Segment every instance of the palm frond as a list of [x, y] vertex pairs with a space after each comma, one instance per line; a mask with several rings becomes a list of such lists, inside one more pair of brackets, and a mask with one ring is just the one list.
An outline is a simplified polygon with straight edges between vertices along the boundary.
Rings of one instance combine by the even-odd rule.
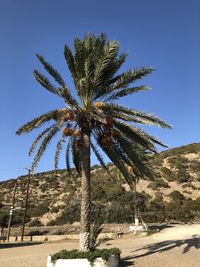
[[131, 161], [131, 164], [133, 164], [133, 168], [134, 166], [136, 176], [138, 177], [138, 175], [143, 178], [153, 179], [154, 172], [153, 172], [152, 168], [149, 167], [148, 162], [147, 156], [145, 154], [143, 149], [137, 145], [137, 143], [130, 142], [128, 139], [123, 137], [124, 136], [120, 136], [117, 138], [117, 142], [119, 142], [121, 148], [127, 155]]
[[75, 83], [76, 85], [76, 80], [75, 65], [74, 58], [72, 53], [70, 49], [66, 44], [64, 48], [64, 53], [65, 59], [67, 63], [69, 69], [71, 73]]
[[54, 111], [49, 111], [49, 112], [42, 115], [38, 117], [27, 123], [20, 128], [16, 131], [16, 134], [19, 135], [30, 132], [32, 130], [39, 127], [43, 124], [51, 120], [55, 120], [57, 115], [57, 110], [52, 110]]
[[120, 90], [116, 92], [111, 94], [110, 96], [106, 96], [104, 100], [107, 101], [116, 100], [120, 98], [121, 97], [127, 96], [127, 95], [141, 91], [148, 90], [149, 90], [149, 87], [147, 86], [137, 86], [139, 87], [134, 87]]
[[94, 71], [95, 67], [94, 57], [93, 50], [94, 49], [93, 44], [93, 40], [94, 39], [90, 38], [87, 44], [86, 49], [86, 56], [85, 65], [84, 65], [86, 77], [88, 86], [88, 90], [92, 91], [91, 90], [91, 86], [93, 86]]
[[65, 141], [64, 137], [62, 136], [58, 142], [56, 146], [56, 149], [54, 163], [55, 169], [58, 169], [59, 158], [60, 152], [62, 148], [62, 145]]
[[133, 117], [133, 121], [137, 122], [137, 121], [144, 124], [153, 125], [164, 128], [171, 128], [171, 126], [167, 123], [156, 116], [152, 114], [147, 114], [141, 111], [138, 111], [131, 109], [125, 107], [117, 104], [111, 103], [105, 103], [105, 105], [101, 108], [105, 111], [111, 112], [120, 113], [120, 112]]
[[71, 174], [71, 170], [70, 155], [70, 151], [71, 143], [72, 141], [70, 137], [67, 145], [66, 148], [65, 159], [66, 157], [66, 164], [67, 170], [70, 176]]
[[137, 128], [127, 124], [117, 121], [115, 121], [114, 124], [115, 127], [127, 138], [139, 144], [143, 147], [150, 150], [151, 151], [155, 152], [157, 151], [155, 146], [154, 145], [151, 141], [151, 138], [145, 133], [141, 130]]
[[127, 169], [124, 163], [121, 158], [122, 157], [118, 157], [118, 150], [112, 148], [114, 147], [110, 146], [105, 148], [103, 148], [103, 149], [106, 154], [114, 164], [119, 170], [122, 174], [127, 183], [130, 185], [132, 184], [133, 178], [129, 173], [127, 170]]
[[103, 83], [105, 75], [107, 75], [107, 73], [106, 72], [109, 67], [111, 63], [115, 58], [116, 57], [119, 50], [119, 46], [118, 42], [114, 41], [110, 41], [105, 48], [104, 53], [104, 54], [101, 59], [97, 62], [96, 67], [94, 78], [94, 87], [99, 87]]
[[[104, 80], [100, 87], [96, 87], [95, 93], [93, 99], [94, 100], [95, 100], [102, 97], [111, 91], [109, 86], [116, 81], [113, 77], [117, 71], [118, 71], [121, 66], [125, 61], [126, 57], [127, 57], [128, 53], [124, 53], [120, 55], [119, 58], [115, 58], [110, 66], [109, 66], [104, 74]], [[96, 62], [99, 60], [97, 59], [95, 62]]]
[[36, 54], [37, 57], [41, 63], [47, 71], [55, 80], [60, 86], [65, 87], [65, 83], [63, 79], [59, 73], [40, 55], [38, 54]]
[[62, 96], [66, 104], [77, 109], [79, 108], [79, 105], [77, 101], [71, 94], [68, 88], [66, 87], [62, 88], [59, 88], [59, 95]]
[[108, 86], [114, 83], [118, 80], [119, 76], [117, 76], [113, 77], [116, 72], [118, 71], [125, 61], [127, 56], [128, 56], [128, 52], [126, 52], [122, 53], [118, 58], [117, 57], [113, 63], [113, 67], [112, 78], [108, 81], [107, 86]]
[[60, 126], [59, 128], [57, 124], [49, 133], [45, 138], [42, 143], [37, 152], [32, 164], [32, 172], [34, 172], [34, 170], [38, 163], [40, 159], [47, 147], [47, 146], [50, 142], [53, 137], [60, 129]]
[[[84, 64], [86, 53], [84, 43], [85, 42], [79, 39], [80, 38], [75, 38], [74, 43], [75, 52], [74, 53], [74, 62], [76, 77], [79, 82], [84, 76], [85, 78], [85, 71]], [[78, 87], [78, 96], [80, 92]]]
[[54, 126], [55, 128], [55, 124], [53, 124], [53, 125], [47, 128], [38, 135], [32, 144], [30, 148], [28, 153], [29, 155], [30, 157], [31, 155], [34, 151], [38, 143]]
[[110, 172], [103, 159], [103, 158], [98, 150], [93, 144], [91, 141], [91, 147], [96, 157], [100, 164], [101, 164], [102, 168], [106, 170], [109, 175], [110, 173]]
[[55, 94], [59, 95], [58, 89], [54, 87], [52, 83], [48, 80], [48, 78], [41, 74], [38, 70], [34, 70], [33, 73], [33, 74], [35, 78], [40, 84], [41, 85], [50, 92]]
[[123, 88], [127, 88], [129, 84], [134, 82], [150, 74], [154, 71], [154, 69], [150, 67], [140, 67], [140, 68], [127, 71], [118, 76], [116, 80], [111, 87], [111, 91], [112, 90]]

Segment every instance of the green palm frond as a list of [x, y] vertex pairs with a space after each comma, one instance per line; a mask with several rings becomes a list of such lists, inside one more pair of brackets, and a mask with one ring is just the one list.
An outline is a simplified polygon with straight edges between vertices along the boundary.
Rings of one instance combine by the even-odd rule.
[[138, 178], [138, 174], [139, 176], [144, 178], [148, 177], [148, 179], [153, 179], [153, 175], [154, 175], [152, 168], [149, 167], [147, 157], [144, 152], [144, 149], [143, 149], [137, 145], [137, 143], [130, 142], [128, 139], [123, 137], [124, 136], [119, 136], [117, 139], [118, 143], [119, 142], [121, 149], [123, 149], [127, 155], [130, 160], [131, 160], [131, 164], [133, 164], [135, 170], [137, 170], [138, 171], [135, 173]]
[[63, 79], [59, 73], [40, 55], [38, 54], [36, 54], [37, 57], [41, 63], [47, 71], [55, 80], [60, 86], [65, 87], [65, 83]]
[[124, 136], [130, 140], [139, 144], [147, 149], [148, 149], [153, 152], [156, 152], [157, 150], [152, 141], [151, 142], [151, 137], [147, 134], [145, 133], [141, 130], [137, 128], [127, 124], [117, 121], [116, 122], [115, 120], [114, 125]]
[[106, 46], [104, 52], [104, 54], [101, 59], [97, 62], [96, 67], [94, 78], [94, 87], [98, 87], [104, 84], [104, 79], [107, 74], [107, 71], [110, 66], [110, 65], [114, 60], [117, 55], [119, 50], [119, 46], [118, 42], [114, 41], [110, 41]]
[[[117, 57], [107, 69], [104, 76], [104, 80], [101, 86], [100, 86], [96, 88], [95, 89], [93, 100], [95, 100], [102, 97], [107, 94], [111, 92], [110, 88], [109, 86], [111, 85], [118, 79], [117, 76], [114, 78], [113, 77], [117, 71], [118, 71], [121, 66], [125, 61], [126, 57], [127, 57], [128, 53], [124, 53], [120, 55], [118, 59]], [[97, 61], [96, 59], [95, 63]]]
[[129, 84], [134, 82], [146, 76], [151, 74], [154, 70], [153, 68], [149, 67], [140, 67], [140, 68], [127, 71], [118, 76], [115, 82], [111, 87], [111, 91], [112, 90], [123, 88], [127, 88]]
[[[85, 42], [79, 39], [80, 38], [75, 38], [74, 43], [75, 52], [74, 55], [75, 71], [77, 80], [81, 81], [80, 80], [85, 77], [85, 70], [84, 65], [86, 54], [84, 43]], [[78, 96], [80, 92], [81, 91], [78, 91]], [[78, 90], [81, 88], [77, 88]]]
[[71, 73], [75, 83], [76, 85], [76, 80], [75, 65], [74, 58], [72, 53], [70, 49], [66, 44], [64, 47], [64, 53], [65, 59], [67, 63], [69, 69]]
[[67, 145], [66, 148], [65, 158], [66, 160], [66, 165], [68, 173], [71, 175], [71, 170], [70, 155], [70, 148], [72, 144], [71, 143], [72, 141], [70, 137]]
[[114, 147], [110, 146], [102, 149], [104, 150], [106, 154], [114, 164], [119, 170], [122, 174], [127, 183], [131, 185], [133, 181], [133, 177], [131, 176], [127, 170], [127, 169], [124, 163], [119, 155], [118, 150], [112, 148]]
[[57, 124], [49, 133], [45, 138], [39, 148], [33, 161], [32, 166], [32, 172], [34, 172], [34, 170], [38, 163], [40, 159], [47, 147], [51, 140], [60, 129], [60, 128]]
[[88, 86], [88, 90], [91, 90], [91, 86], [93, 86], [93, 82], [94, 74], [95, 65], [93, 51], [94, 47], [93, 46], [93, 42], [92, 38], [90, 38], [88, 43], [86, 47], [86, 54], [85, 67], [84, 65], [85, 69], [85, 72]]
[[127, 95], [141, 91], [148, 90], [149, 90], [149, 87], [147, 86], [137, 86], [139, 87], [135, 87], [124, 89], [122, 89], [116, 92], [111, 94], [110, 96], [106, 96], [104, 100], [107, 101], [111, 101], [119, 99], [121, 97], [127, 96]]
[[101, 164], [102, 168], [106, 170], [109, 175], [110, 173], [110, 172], [103, 159], [103, 158], [98, 150], [93, 144], [91, 141], [91, 147], [96, 157], [100, 164]]
[[41, 85], [50, 92], [55, 94], [59, 95], [58, 89], [54, 87], [54, 86], [48, 79], [48, 78], [41, 74], [38, 70], [34, 70], [33, 73], [33, 74], [35, 78], [40, 84]]
[[64, 136], [62, 136], [58, 142], [56, 146], [56, 150], [54, 162], [55, 169], [58, 169], [58, 165], [59, 157], [62, 147], [62, 145], [65, 141]]
[[111, 103], [105, 103], [105, 104], [102, 108], [103, 110], [108, 112], [122, 113], [128, 115], [133, 118], [133, 121], [144, 124], [153, 125], [164, 128], [171, 128], [171, 126], [167, 123], [156, 116], [152, 114], [147, 114], [141, 111], [138, 111], [131, 109], [125, 107], [117, 104]]
[[49, 112], [42, 115], [38, 117], [27, 123], [20, 128], [16, 131], [16, 134], [20, 135], [26, 133], [27, 133], [33, 130], [34, 129], [39, 127], [45, 123], [51, 120], [55, 120], [57, 116], [57, 110], [52, 110], [54, 111], [49, 111]]
[[47, 128], [38, 135], [32, 144], [29, 150], [29, 156], [31, 156], [31, 155], [34, 151], [38, 143], [54, 126], [55, 128], [55, 124], [53, 124], [53, 125]]
[[40, 84], [51, 92], [60, 95], [58, 96], [62, 96], [67, 104], [73, 106], [73, 105], [78, 106], [78, 103], [75, 98], [73, 98], [68, 87], [67, 86], [64, 81], [60, 74], [48, 63], [47, 63], [43, 57], [37, 54], [36, 55], [37, 57], [40, 61], [49, 74], [50, 74], [61, 87], [57, 89], [55, 88], [45, 76], [41, 74], [36, 70], [34, 70], [34, 75], [36, 79]]
[[77, 100], [73, 97], [72, 96], [68, 88], [66, 87], [64, 88], [59, 88], [59, 95], [63, 97], [64, 100], [67, 105], [73, 108], [79, 109], [79, 105]]
[[108, 86], [113, 84], [117, 81], [119, 77], [118, 75], [114, 77], [113, 77], [123, 64], [125, 62], [127, 55], [128, 57], [128, 52], [123, 52], [125, 53], [120, 54], [118, 58], [114, 58], [116, 59], [114, 60], [112, 68], [113, 70], [112, 74], [113, 74], [111, 79], [110, 79], [106, 85]]

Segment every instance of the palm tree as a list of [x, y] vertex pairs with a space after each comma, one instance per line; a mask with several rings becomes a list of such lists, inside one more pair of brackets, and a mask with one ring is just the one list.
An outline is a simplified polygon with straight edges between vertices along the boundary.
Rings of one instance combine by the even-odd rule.
[[103, 167], [109, 172], [102, 156], [99, 151], [101, 149], [117, 167], [127, 180], [130, 177], [126, 166], [135, 164], [138, 173], [145, 175], [144, 166], [139, 155], [135, 149], [136, 143], [150, 151], [156, 152], [155, 144], [163, 145], [160, 141], [141, 130], [135, 127], [136, 123], [143, 124], [154, 125], [166, 128], [170, 127], [167, 123], [150, 114], [128, 108], [114, 102], [122, 97], [141, 91], [147, 90], [148, 86], [129, 86], [138, 80], [152, 73], [153, 68], [147, 67], [141, 67], [136, 69], [132, 69], [122, 73], [118, 72], [127, 57], [127, 53], [119, 54], [119, 43], [116, 41], [108, 41], [105, 34], [97, 36], [88, 33], [83, 39], [75, 38], [73, 52], [66, 44], [64, 48], [64, 55], [73, 80], [76, 91], [76, 96], [73, 96], [69, 88], [59, 73], [40, 55], [36, 55], [39, 60], [45, 69], [56, 82], [56, 86], [45, 76], [37, 70], [33, 72], [35, 79], [46, 89], [50, 92], [61, 97], [65, 103], [65, 108], [50, 111], [38, 117], [27, 123], [17, 130], [18, 135], [29, 132], [39, 127], [48, 122], [53, 122], [49, 126], [40, 133], [34, 141], [30, 149], [29, 156], [34, 152], [39, 141], [40, 145], [35, 155], [32, 165], [32, 169], [34, 170], [43, 153], [53, 137], [59, 132], [61, 132], [61, 137], [56, 146], [55, 161], [55, 168], [57, 168], [59, 155], [61, 149], [65, 144], [66, 154], [66, 163], [67, 169], [70, 174], [70, 153], [71, 153], [74, 165], [81, 178], [81, 219], [80, 242], [80, 249], [85, 251], [90, 249], [90, 154], [92, 150]]

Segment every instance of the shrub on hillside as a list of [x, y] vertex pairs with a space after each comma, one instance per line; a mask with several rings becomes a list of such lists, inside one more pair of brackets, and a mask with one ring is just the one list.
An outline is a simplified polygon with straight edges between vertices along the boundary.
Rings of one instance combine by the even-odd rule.
[[41, 219], [36, 219], [38, 218], [35, 219], [30, 222], [29, 222], [28, 226], [31, 227], [38, 227], [43, 226], [43, 223], [39, 220]]
[[184, 195], [179, 192], [178, 190], [176, 190], [172, 191], [169, 195], [169, 198], [170, 196], [172, 200], [175, 201], [183, 201], [185, 199]]
[[46, 202], [43, 202], [34, 207], [31, 213], [32, 217], [39, 217], [48, 212], [49, 210], [49, 206], [50, 202], [48, 201], [44, 201]]
[[163, 176], [166, 180], [170, 182], [176, 180], [176, 179], [173, 172], [169, 169], [169, 168], [163, 167], [161, 169], [161, 176]]
[[168, 188], [170, 187], [166, 181], [165, 181], [161, 178], [157, 178], [154, 182], [148, 183], [150, 184], [146, 187], [153, 189], [151, 190], [155, 190], [159, 188]]
[[192, 180], [192, 178], [185, 167], [183, 167], [177, 171], [175, 175], [176, 175], [176, 179], [178, 183], [182, 183], [191, 182]]
[[63, 213], [54, 220], [51, 221], [47, 224], [50, 225], [61, 225], [63, 224], [72, 223], [80, 221], [80, 203], [76, 203], [72, 204], [69, 203], [64, 209]]

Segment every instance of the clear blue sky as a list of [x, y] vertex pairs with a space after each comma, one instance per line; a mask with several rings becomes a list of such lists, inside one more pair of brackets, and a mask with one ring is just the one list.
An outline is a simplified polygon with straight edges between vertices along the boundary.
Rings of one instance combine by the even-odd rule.
[[[200, 23], [200, 0], [124, 0], [72, 0], [34, 0], [30, 1], [24, 0], [0, 0], [0, 25], [1, 29], [0, 44], [1, 103], [0, 108], [1, 119], [0, 144], [1, 151], [0, 156], [0, 180], [19, 176], [25, 173], [24, 166], [30, 167], [32, 159], [27, 156], [28, 149], [37, 132], [19, 137], [15, 135], [16, 129], [29, 120], [47, 111], [58, 107], [62, 107], [63, 103], [58, 99], [40, 87], [33, 78], [32, 72], [34, 68], [41, 68], [35, 57], [36, 52], [40, 53], [62, 73], [68, 83], [71, 84], [71, 79], [64, 62], [63, 49], [65, 42], [72, 47], [74, 38], [78, 36], [83, 37], [84, 33], [92, 32], [96, 34], [103, 32], [107, 33], [109, 39], [116, 39], [120, 41], [121, 51], [129, 51], [129, 55], [124, 69], [142, 65], [153, 66], [157, 70], [147, 79], [143, 80], [140, 84], [147, 84], [153, 89], [124, 99], [123, 103], [131, 107], [153, 113], [164, 119], [173, 125], [173, 130], [167, 130], [151, 127], [145, 127], [146, 131], [156, 136], [171, 147], [179, 146], [199, 141], [200, 125], [200, 107], [199, 103], [200, 97], [200, 33], [199, 29]], [[40, 162], [37, 172], [53, 169], [55, 146], [53, 142]], [[64, 168], [64, 160], [60, 161], [60, 167]]]

